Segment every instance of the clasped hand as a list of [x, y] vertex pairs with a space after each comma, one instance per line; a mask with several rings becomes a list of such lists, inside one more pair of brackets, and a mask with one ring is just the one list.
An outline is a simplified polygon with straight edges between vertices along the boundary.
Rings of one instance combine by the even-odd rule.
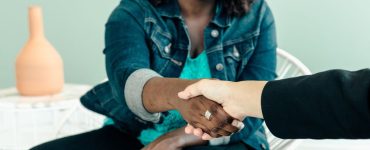
[[[240, 120], [236, 120], [224, 111], [223, 107], [219, 104], [203, 96], [198, 96], [187, 99], [188, 100], [183, 100], [175, 104], [177, 109], [183, 117], [185, 121], [189, 123], [185, 131], [187, 133], [193, 133], [198, 136], [203, 137], [201, 138], [205, 140], [209, 139], [224, 136], [228, 136], [234, 133], [239, 131], [244, 126]], [[197, 128], [191, 131], [188, 129], [194, 129], [192, 128]], [[205, 113], [208, 111], [208, 114]]]
[[[253, 117], [260, 118], [262, 117], [261, 104], [261, 95], [263, 87], [266, 85], [267, 81], [249, 81], [237, 83], [225, 81], [211, 80], [207, 79], [203, 79], [189, 86], [183, 91], [177, 94], [181, 99], [190, 99], [197, 96], [201, 95], [205, 97], [222, 105], [222, 111], [225, 111], [234, 118], [239, 120], [243, 120], [247, 116]], [[215, 136], [212, 134], [208, 134], [207, 130], [204, 130], [195, 125], [190, 124], [186, 127], [185, 132], [189, 134], [193, 134], [203, 138], [203, 140], [208, 140]], [[244, 126], [240, 123], [234, 121], [232, 124], [235, 126]], [[248, 91], [247, 93], [244, 91]]]

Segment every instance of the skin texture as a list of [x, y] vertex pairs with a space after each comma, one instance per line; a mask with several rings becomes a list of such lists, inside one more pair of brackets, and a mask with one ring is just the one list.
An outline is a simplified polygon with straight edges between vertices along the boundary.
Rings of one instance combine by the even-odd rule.
[[184, 18], [186, 26], [187, 26], [187, 30], [189, 34], [191, 45], [190, 56], [193, 58], [197, 56], [199, 54], [204, 50], [204, 30], [209, 23], [213, 15], [213, 9], [215, 4], [215, 0], [179, 0], [179, 4], [181, 9], [181, 13]]
[[208, 143], [207, 141], [202, 140], [197, 136], [186, 134], [184, 131], [184, 127], [177, 129], [164, 135], [163, 135], [142, 149], [145, 150], [180, 150], [188, 146], [197, 145], [204, 145]]
[[[228, 115], [223, 109], [221, 105], [215, 102], [211, 101], [203, 96], [200, 96], [189, 99], [189, 101], [183, 101], [179, 103], [178, 109], [182, 115], [185, 120], [192, 125], [200, 128], [205, 132], [209, 134], [214, 137], [226, 136], [231, 135], [231, 133], [237, 132], [239, 129], [231, 125], [233, 118]], [[208, 109], [212, 114], [212, 115], [209, 121], [204, 117], [204, 111], [205, 113]]]
[[[202, 95], [222, 105], [224, 110], [229, 114], [237, 119], [242, 120], [248, 116], [250, 117], [263, 118], [261, 104], [261, 97], [263, 89], [267, 82], [268, 81], [251, 81], [233, 82], [214, 80], [203, 79], [198, 82], [193, 84], [189, 86], [183, 91], [177, 94], [178, 96], [184, 99], [190, 99], [197, 96]], [[207, 140], [211, 139], [212, 135], [207, 134], [207, 132], [200, 132], [198, 127], [190, 125], [188, 125], [185, 130], [186, 133], [197, 135], [202, 137], [202, 139]], [[234, 126], [238, 126], [238, 122], [233, 122]]]
[[[224, 111], [221, 105], [203, 96], [197, 96], [185, 101], [181, 99], [177, 96], [177, 93], [183, 90], [187, 86], [197, 81], [193, 80], [183, 80], [175, 78], [153, 78], [145, 85], [143, 95], [143, 99], [144, 107], [150, 112], [154, 113], [158, 112], [162, 112], [175, 109], [179, 111], [182, 116], [187, 122], [214, 137], [226, 136], [236, 132], [240, 129], [232, 125], [234, 119]], [[208, 120], [204, 117], [204, 113], [208, 110], [212, 113], [212, 117]]]

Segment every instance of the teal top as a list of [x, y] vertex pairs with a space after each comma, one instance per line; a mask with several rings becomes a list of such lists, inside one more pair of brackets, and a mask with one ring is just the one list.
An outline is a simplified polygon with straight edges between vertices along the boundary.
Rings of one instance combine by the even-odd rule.
[[[163, 117], [163, 121], [161, 123], [155, 124], [154, 124], [153, 128], [149, 128], [142, 131], [138, 138], [140, 142], [144, 145], [147, 145], [155, 140], [162, 135], [169, 132], [182, 127], [186, 125], [186, 121], [182, 118], [181, 114], [176, 110], [171, 110], [165, 113], [162, 113]], [[208, 59], [205, 51], [204, 51], [195, 58], [191, 58], [189, 54], [188, 56], [185, 65], [181, 73], [180, 78], [183, 79], [192, 79], [211, 78], [210, 67], [209, 69]], [[113, 122], [110, 118], [105, 121], [105, 125], [113, 124]]]
[[[172, 110], [167, 113], [163, 113], [163, 120], [162, 122], [158, 124], [154, 124], [153, 128], [151, 128], [143, 130], [138, 138], [143, 145], [147, 145], [155, 140], [162, 135], [173, 130], [180, 128], [186, 125], [185, 121], [177, 110]], [[210, 67], [209, 69], [208, 59], [205, 51], [204, 51], [195, 58], [191, 58], [189, 54], [188, 56], [185, 65], [181, 73], [180, 78], [183, 79], [192, 79], [211, 78]]]

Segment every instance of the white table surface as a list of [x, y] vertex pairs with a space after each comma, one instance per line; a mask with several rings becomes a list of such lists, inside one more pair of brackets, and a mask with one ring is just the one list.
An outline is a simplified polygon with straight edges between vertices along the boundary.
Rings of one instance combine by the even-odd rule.
[[[86, 119], [88, 115], [83, 115], [86, 110], [81, 105], [79, 101], [80, 96], [92, 87], [91, 86], [74, 84], [66, 84], [61, 93], [55, 95], [31, 97], [20, 96], [17, 92], [16, 88], [0, 89], [0, 150], [5, 149], [28, 149], [36, 144], [38, 144], [56, 138], [57, 132], [56, 132], [60, 125], [63, 125], [62, 120], [69, 117], [75, 120], [79, 117], [86, 117], [79, 120]], [[76, 121], [68, 121], [66, 127], [69, 134], [82, 132], [90, 129], [85, 129], [87, 125], [76, 126]], [[77, 117], [72, 114], [78, 108], [79, 111]], [[86, 124], [85, 122], [79, 121]]]
[[80, 96], [84, 94], [85, 92], [91, 88], [91, 86], [86, 85], [70, 84], [66, 84], [64, 87], [62, 92], [58, 94], [45, 96], [20, 96], [17, 91], [16, 88], [9, 88], [0, 90], [0, 108], [3, 109], [9, 108], [16, 109], [35, 109], [39, 108], [40, 109], [44, 108], [57, 107], [62, 107], [66, 105], [69, 105], [77, 103]]
[[370, 150], [370, 140], [345, 140], [342, 139], [338, 140], [302, 140], [301, 144], [297, 146], [296, 150]]

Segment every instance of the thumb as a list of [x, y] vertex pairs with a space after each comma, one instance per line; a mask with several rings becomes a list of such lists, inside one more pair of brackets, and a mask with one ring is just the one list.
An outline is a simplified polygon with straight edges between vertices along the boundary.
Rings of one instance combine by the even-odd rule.
[[199, 87], [199, 81], [191, 85], [189, 85], [189, 86], [185, 88], [185, 90], [178, 93], [178, 97], [180, 97], [182, 99], [189, 99], [197, 96], [202, 95], [201, 89]]

